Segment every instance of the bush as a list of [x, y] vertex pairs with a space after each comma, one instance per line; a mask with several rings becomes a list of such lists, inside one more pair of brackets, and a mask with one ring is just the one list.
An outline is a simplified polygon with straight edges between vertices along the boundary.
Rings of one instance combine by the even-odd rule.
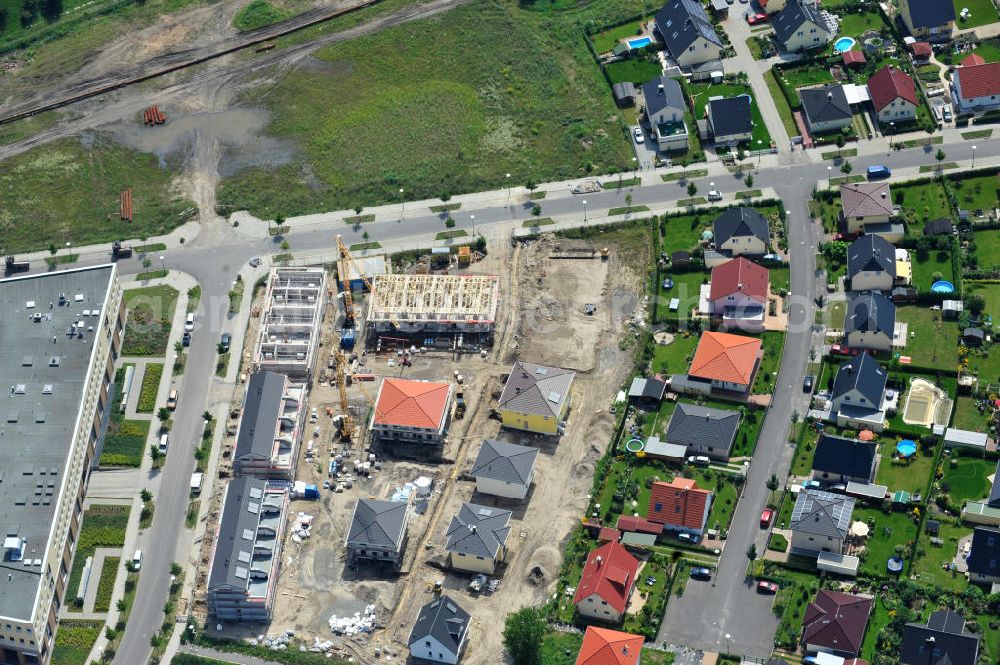
[[776, 533], [772, 533], [768, 542], [767, 549], [778, 552], [786, 552], [788, 548], [788, 541], [783, 535]]
[[90, 651], [101, 632], [104, 622], [99, 620], [76, 620], [68, 621], [64, 620], [59, 622], [59, 627], [53, 649], [51, 662], [61, 665], [85, 665]]
[[119, 566], [121, 561], [119, 557], [106, 557], [103, 563], [94, 604], [94, 612], [105, 612], [109, 610], [111, 598]]
[[163, 363], [149, 363], [146, 366], [141, 385], [140, 393], [136, 410], [141, 413], [151, 413], [154, 411], [158, 390], [164, 367]]

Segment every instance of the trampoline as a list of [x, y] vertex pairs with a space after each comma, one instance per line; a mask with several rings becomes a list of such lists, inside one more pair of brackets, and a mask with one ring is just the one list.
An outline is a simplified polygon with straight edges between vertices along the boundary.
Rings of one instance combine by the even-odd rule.
[[905, 439], [898, 442], [896, 450], [899, 455], [903, 457], [910, 457], [914, 455], [916, 451], [916, 444], [913, 440]]
[[641, 439], [633, 438], [626, 442], [625, 447], [626, 451], [633, 453], [641, 452], [644, 448], [644, 443]]
[[901, 572], [903, 568], [903, 559], [899, 557], [890, 557], [887, 562], [887, 569], [889, 573], [897, 574]]

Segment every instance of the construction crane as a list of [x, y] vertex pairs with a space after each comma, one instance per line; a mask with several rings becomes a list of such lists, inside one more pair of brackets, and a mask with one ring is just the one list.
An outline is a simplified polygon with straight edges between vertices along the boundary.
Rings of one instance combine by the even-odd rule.
[[[350, 283], [351, 267], [356, 265], [356, 270], [364, 285], [370, 293], [374, 292], [374, 288], [364, 271], [363, 266], [354, 259], [348, 247], [343, 240], [342, 235], [338, 234], [336, 238], [340, 259], [344, 266], [344, 289], [343, 294], [345, 317], [344, 327], [352, 327], [355, 319], [353, 296]], [[400, 326], [395, 316], [391, 315], [390, 322], [396, 329]]]
[[351, 438], [354, 426], [353, 419], [350, 414], [346, 386], [347, 358], [341, 349], [336, 352], [336, 379], [339, 395], [342, 417], [339, 423], [339, 435], [342, 440], [347, 440]]

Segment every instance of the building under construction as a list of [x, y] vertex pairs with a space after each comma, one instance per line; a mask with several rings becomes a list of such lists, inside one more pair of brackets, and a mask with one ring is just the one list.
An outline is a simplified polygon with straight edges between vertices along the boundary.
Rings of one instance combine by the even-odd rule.
[[383, 336], [403, 339], [425, 346], [455, 345], [455, 336], [462, 336], [462, 345], [491, 343], [499, 301], [499, 277], [494, 275], [383, 274], [372, 279], [373, 291], [370, 296], [366, 322], [368, 344], [374, 344]]
[[255, 369], [285, 374], [295, 380], [302, 380], [308, 377], [313, 361], [324, 311], [326, 274], [323, 268], [276, 268], [271, 271], [261, 315], [260, 335], [254, 352], [253, 365]]

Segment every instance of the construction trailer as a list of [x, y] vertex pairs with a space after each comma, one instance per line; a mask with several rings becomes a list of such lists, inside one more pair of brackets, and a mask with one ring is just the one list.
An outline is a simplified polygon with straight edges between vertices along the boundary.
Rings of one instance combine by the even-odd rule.
[[452, 275], [384, 274], [375, 276], [372, 280], [373, 289], [369, 299], [366, 321], [366, 341], [369, 346], [376, 345], [381, 336], [406, 339], [419, 346], [473, 347], [492, 344], [499, 302], [499, 277], [495, 275]]
[[260, 331], [253, 357], [253, 370], [272, 371], [286, 375], [294, 381], [304, 381], [309, 377], [320, 336], [320, 326], [323, 320], [326, 297], [326, 273], [323, 268], [303, 267], [274, 268], [269, 275], [267, 290], [261, 312], [261, 322]]

